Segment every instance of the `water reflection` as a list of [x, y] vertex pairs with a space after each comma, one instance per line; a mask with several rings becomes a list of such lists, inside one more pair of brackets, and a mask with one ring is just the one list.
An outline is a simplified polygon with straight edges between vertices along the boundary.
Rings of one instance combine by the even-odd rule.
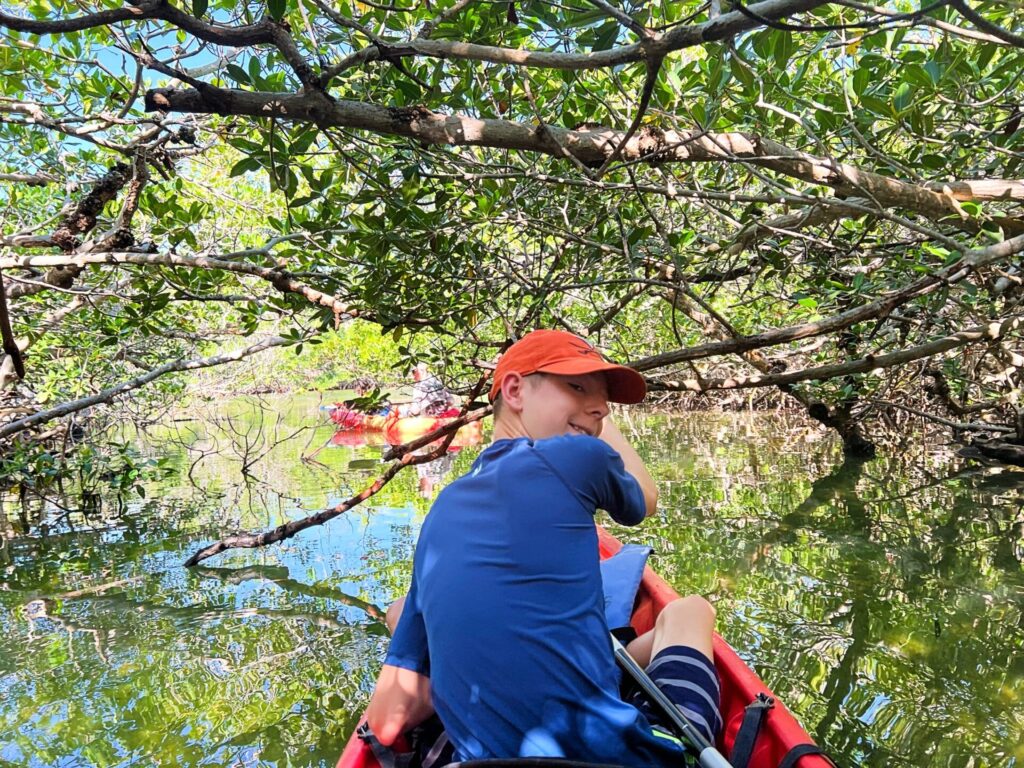
[[[974, 761], [1002, 765], [1020, 761], [1024, 730], [1020, 650], [1024, 588], [1020, 473], [962, 467], [928, 451], [866, 463], [847, 460], [813, 478], [778, 448], [772, 474], [763, 473], [765, 451], [772, 443], [753, 435], [745, 467], [738, 467], [716, 447], [692, 441], [687, 449], [698, 454], [672, 491], [673, 500], [695, 500], [697, 508], [667, 519], [650, 538], [670, 541], [675, 550], [660, 570], [673, 569], [672, 581], [716, 595], [724, 633], [791, 706], [796, 706], [815, 737], [854, 764], [963, 765]], [[701, 487], [710, 474], [730, 472], [730, 496], [704, 493]]]
[[[148, 451], [175, 449], [179, 475], [119, 510], [111, 498], [90, 510], [71, 498], [0, 500], [0, 764], [47, 766], [193, 765], [331, 766], [366, 699], [385, 646], [381, 608], [407, 589], [410, 556], [420, 522], [439, 486], [467, 470], [478, 449], [470, 447], [418, 472], [402, 472], [373, 502], [275, 548], [231, 552], [188, 572], [179, 566], [187, 555], [225, 532], [269, 527], [333, 504], [363, 486], [372, 472], [352, 462], [379, 462], [380, 446], [341, 446], [322, 451], [312, 465], [301, 458], [332, 437], [331, 427], [315, 428], [316, 401], [280, 401], [275, 430], [295, 437], [278, 446], [244, 437], [244, 419], [233, 415], [230, 441], [203, 420], [150, 436]], [[655, 520], [620, 535], [656, 547], [655, 567], [681, 590], [702, 592], [715, 601], [722, 633], [802, 719], [810, 731], [847, 765], [1012, 765], [1024, 763], [1024, 473], [974, 467], [923, 444], [868, 463], [845, 460], [815, 426], [777, 416], [634, 415], [623, 420], [662, 486], [662, 510]], [[262, 445], [257, 455], [237, 445]]]
[[191, 572], [197, 576], [216, 579], [227, 584], [236, 585], [246, 581], [260, 580], [272, 583], [292, 594], [331, 599], [361, 609], [369, 617], [381, 623], [384, 621], [384, 611], [374, 604], [345, 593], [325, 583], [306, 584], [290, 577], [288, 567], [277, 565], [256, 565], [233, 568], [223, 568], [203, 566], [195, 566]]

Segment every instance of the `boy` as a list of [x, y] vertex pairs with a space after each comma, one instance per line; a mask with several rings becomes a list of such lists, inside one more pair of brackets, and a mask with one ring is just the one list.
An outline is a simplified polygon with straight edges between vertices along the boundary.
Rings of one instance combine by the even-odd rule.
[[[534, 331], [512, 346], [498, 362], [489, 398], [495, 403], [494, 443], [477, 458], [470, 473], [442, 490], [422, 528], [414, 559], [413, 582], [366, 716], [379, 741], [390, 745], [398, 734], [437, 711], [459, 759], [542, 756], [630, 766], [679, 765], [681, 745], [650, 726], [655, 717], [645, 706], [622, 702], [604, 614], [594, 514], [601, 507], [620, 523], [635, 525], [656, 509], [657, 492], [641, 460], [608, 419], [608, 402], [637, 403], [645, 396], [645, 380], [632, 369], [608, 363], [586, 341], [563, 331]], [[652, 631], [633, 641], [628, 648], [711, 741], [719, 725], [717, 680], [710, 658], [714, 611], [702, 598], [692, 596], [668, 605]]]

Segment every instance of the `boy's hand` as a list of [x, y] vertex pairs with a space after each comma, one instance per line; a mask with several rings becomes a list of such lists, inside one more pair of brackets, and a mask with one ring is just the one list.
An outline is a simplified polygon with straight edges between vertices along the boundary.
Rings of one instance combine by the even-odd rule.
[[619, 453], [623, 460], [626, 469], [638, 482], [642, 490], [645, 502], [647, 516], [653, 515], [657, 508], [658, 494], [656, 483], [648, 472], [641, 458], [624, 437], [611, 419], [607, 416], [603, 421], [603, 427], [599, 437]]
[[367, 721], [372, 732], [383, 745], [390, 746], [400, 734], [426, 720], [434, 711], [431, 699], [430, 681], [428, 677], [410, 670], [385, 664], [382, 668], [376, 687], [366, 712]]

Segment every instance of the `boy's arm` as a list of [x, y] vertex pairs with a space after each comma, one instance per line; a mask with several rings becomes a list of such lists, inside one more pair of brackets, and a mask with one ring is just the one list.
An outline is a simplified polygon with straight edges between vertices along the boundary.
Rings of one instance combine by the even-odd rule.
[[610, 417], [604, 419], [602, 430], [599, 437], [614, 449], [621, 456], [626, 470], [639, 484], [644, 498], [647, 517], [653, 515], [657, 508], [658, 492], [655, 482], [647, 470], [642, 460], [636, 451], [626, 440]]
[[401, 733], [419, 724], [434, 712], [429, 677], [429, 654], [425, 626], [418, 599], [418, 583], [415, 574], [409, 592], [405, 598], [387, 655], [366, 713], [367, 721], [373, 733], [383, 745], [390, 746]]
[[383, 745], [390, 746], [400, 734], [426, 720], [435, 711], [431, 702], [430, 681], [428, 677], [412, 670], [386, 664], [382, 668], [366, 714], [367, 722], [372, 732]]

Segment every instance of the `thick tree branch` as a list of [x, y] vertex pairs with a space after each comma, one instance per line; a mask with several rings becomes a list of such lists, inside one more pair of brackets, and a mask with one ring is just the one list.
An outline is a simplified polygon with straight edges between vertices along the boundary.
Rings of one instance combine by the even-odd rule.
[[983, 248], [967, 251], [961, 259], [884, 297], [826, 319], [767, 331], [726, 341], [709, 343], [644, 358], [628, 363], [632, 367], [641, 371], [653, 370], [672, 364], [773, 346], [838, 331], [863, 321], [885, 316], [897, 307], [915, 298], [929, 294], [940, 287], [958, 282], [976, 269], [1024, 251], [1024, 234], [1015, 238]]
[[1021, 326], [1021, 317], [1011, 317], [991, 322], [979, 327], [963, 331], [910, 348], [878, 356], [871, 355], [854, 361], [822, 366], [790, 372], [746, 377], [732, 377], [710, 380], [662, 380], [648, 381], [652, 390], [704, 392], [715, 390], [754, 388], [768, 386], [786, 386], [805, 381], [833, 379], [842, 376], [884, 369], [929, 357], [963, 346], [976, 343], [1000, 340]]
[[[466, 60], [525, 67], [569, 70], [604, 69], [653, 58], [663, 58], [669, 53], [713, 41], [728, 39], [762, 25], [738, 12], [730, 12], [700, 24], [676, 27], [668, 33], [626, 46], [588, 53], [568, 53], [505, 48], [455, 41], [431, 40], [421, 36], [411, 41], [390, 43], [383, 52], [378, 45], [356, 51], [328, 69], [320, 80], [324, 84], [348, 68], [387, 58], [418, 56], [443, 59]], [[826, 4], [824, 0], [767, 0], [750, 6], [763, 17], [776, 20]]]
[[947, 196], [959, 201], [1024, 201], [1024, 180], [988, 179], [941, 182], [930, 182], [924, 185], [929, 189]]
[[[539, 126], [495, 119], [482, 119], [436, 113], [424, 107], [390, 108], [362, 102], [330, 99], [318, 92], [298, 95], [211, 88], [200, 91], [193, 89], [153, 89], [146, 94], [146, 109], [174, 112], [275, 117], [327, 127], [359, 128], [380, 134], [411, 138], [426, 144], [488, 147], [527, 151], [559, 156], [567, 152], [585, 166], [600, 167], [617, 151], [624, 160], [665, 162], [747, 162], [809, 183], [831, 187], [839, 195], [857, 198], [869, 197], [881, 206], [905, 208], [935, 221], [942, 221], [972, 232], [986, 223], [963, 211], [954, 196], [793, 149], [760, 136], [737, 133], [708, 134], [698, 131], [662, 131], [648, 127], [626, 140], [626, 133], [609, 129], [572, 130], [549, 125]], [[1024, 219], [1002, 217], [989, 220], [1011, 234], [1024, 233]]]

